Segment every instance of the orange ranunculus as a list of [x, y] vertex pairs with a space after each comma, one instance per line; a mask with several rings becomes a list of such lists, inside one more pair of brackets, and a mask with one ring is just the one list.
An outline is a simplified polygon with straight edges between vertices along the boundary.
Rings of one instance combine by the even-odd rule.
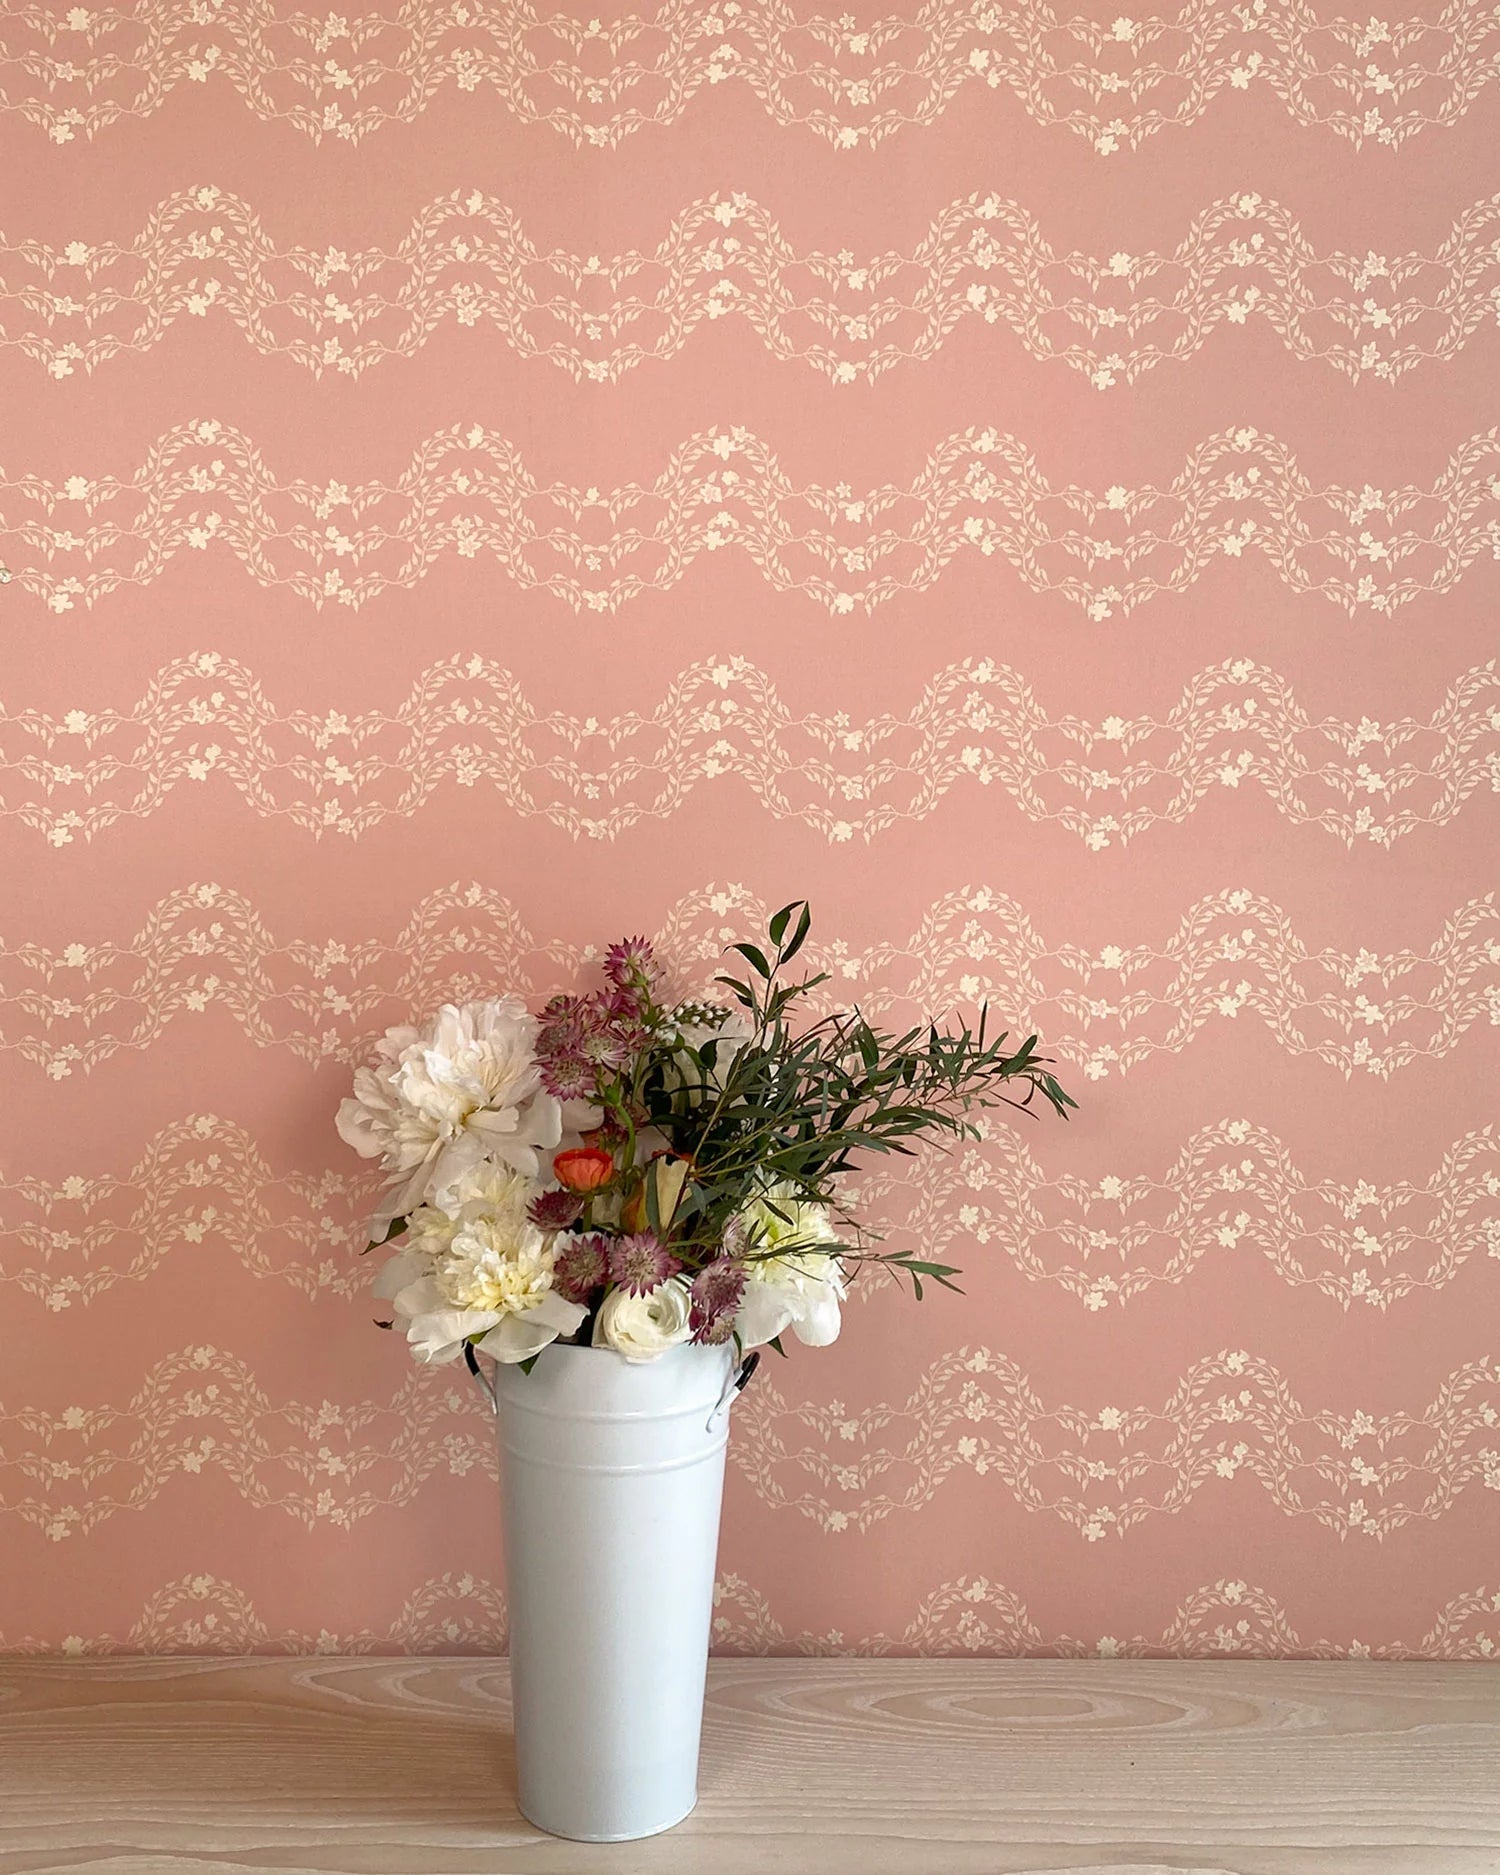
[[581, 1148], [560, 1152], [555, 1155], [553, 1162], [554, 1176], [563, 1187], [576, 1193], [590, 1193], [607, 1184], [614, 1177], [615, 1167], [611, 1153], [595, 1148]]

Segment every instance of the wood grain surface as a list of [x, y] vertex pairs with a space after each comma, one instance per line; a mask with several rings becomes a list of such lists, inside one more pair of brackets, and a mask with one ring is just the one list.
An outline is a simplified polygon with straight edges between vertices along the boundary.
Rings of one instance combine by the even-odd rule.
[[505, 1663], [470, 1659], [319, 1659], [0, 1661], [0, 1875], [40, 1871], [119, 1875], [409, 1875], [761, 1875], [772, 1870], [827, 1875], [1010, 1875], [1062, 1869], [1104, 1875], [1500, 1875], [1500, 1666], [1266, 1662], [721, 1660], [712, 1668], [699, 1810], [675, 1832], [647, 1842], [596, 1849], [546, 1838], [516, 1816]]

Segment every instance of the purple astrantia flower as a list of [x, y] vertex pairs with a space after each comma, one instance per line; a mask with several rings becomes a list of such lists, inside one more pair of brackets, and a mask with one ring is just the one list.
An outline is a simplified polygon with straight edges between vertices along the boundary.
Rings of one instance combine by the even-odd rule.
[[745, 1291], [747, 1272], [743, 1264], [727, 1257], [720, 1257], [700, 1271], [694, 1278], [690, 1287], [690, 1325], [693, 1340], [699, 1344], [716, 1345], [728, 1342], [734, 1334], [735, 1318]]
[[572, 1236], [564, 1240], [557, 1254], [553, 1269], [553, 1287], [565, 1300], [585, 1306], [589, 1303], [593, 1292], [604, 1283], [609, 1274], [609, 1262], [603, 1238], [597, 1235]]
[[565, 1100], [593, 1097], [597, 1092], [598, 1070], [613, 1071], [623, 1064], [623, 1055], [614, 1039], [606, 1036], [598, 998], [594, 996], [556, 997], [546, 1008], [536, 1042], [536, 1057], [544, 1086], [554, 1097]]
[[564, 1030], [570, 1025], [576, 1025], [581, 1015], [587, 998], [578, 994], [558, 994], [550, 999], [540, 1012], [538, 1020], [541, 1026], [538, 1038], [539, 1044], [546, 1041], [550, 1033]]
[[651, 990], [655, 985], [657, 968], [653, 947], [645, 937], [631, 937], [609, 946], [603, 961], [603, 970], [607, 981], [618, 989]]
[[581, 1033], [577, 1050], [585, 1060], [607, 1070], [618, 1070], [624, 1066], [634, 1051], [633, 1039], [615, 1018], [609, 1001], [602, 994], [588, 998], [581, 1016]]
[[633, 992], [617, 991], [554, 998], [544, 1010], [536, 1044], [537, 1063], [547, 1091], [560, 1099], [585, 1098], [596, 1093], [599, 1073], [608, 1076], [618, 1073], [650, 1038], [640, 1018], [639, 1006]]
[[650, 1031], [646, 1024], [640, 998], [633, 989], [614, 989], [603, 1003], [609, 1031], [617, 1039], [628, 1055], [633, 1055], [645, 1049], [650, 1041]]
[[540, 1060], [538, 1064], [541, 1080], [545, 1091], [557, 1100], [566, 1101], [592, 1098], [597, 1093], [597, 1073], [593, 1064], [576, 1056], [561, 1056], [548, 1060]]
[[586, 998], [565, 995], [552, 998], [542, 1011], [535, 1046], [535, 1053], [544, 1088], [557, 1099], [567, 1100], [587, 1097], [595, 1092], [594, 1066], [584, 1058], [583, 1050], [586, 1022], [585, 1012]]
[[542, 1192], [530, 1201], [528, 1213], [531, 1222], [539, 1229], [546, 1231], [566, 1230], [578, 1220], [583, 1208], [583, 1197], [572, 1191], [557, 1189]]
[[609, 1273], [612, 1280], [621, 1288], [635, 1295], [645, 1295], [681, 1270], [681, 1264], [649, 1231], [613, 1240], [609, 1247]]

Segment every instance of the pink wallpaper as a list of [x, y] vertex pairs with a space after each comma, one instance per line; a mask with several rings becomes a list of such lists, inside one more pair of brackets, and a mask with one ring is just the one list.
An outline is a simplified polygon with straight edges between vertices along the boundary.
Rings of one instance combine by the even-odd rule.
[[1490, 1654], [1500, 1648], [1500, 1145], [1497, 1122], [1500, 493], [1496, 17], [1459, 3], [1357, 24], [1324, 5], [1186, 0], [1155, 15], [913, 0], [817, 15], [777, 0], [576, 8], [425, 0], [332, 17], [276, 0], [0, 8], [0, 1035], [3, 1039], [0, 1646], [23, 1649], [481, 1648], [504, 1630], [490, 1428], [452, 1370], [421, 1373], [373, 1329], [358, 1248], [373, 1185], [331, 1126], [351, 1066], [386, 1023], [481, 987], [550, 992], [612, 935], [651, 931], [691, 982], [767, 908], [806, 892], [836, 993], [885, 1012], [993, 999], [1049, 1041], [1084, 1111], [869, 1184], [890, 1231], [966, 1267], [965, 1298], [863, 1294], [837, 1347], [763, 1372], [737, 1413], [718, 1630], [724, 1648]]

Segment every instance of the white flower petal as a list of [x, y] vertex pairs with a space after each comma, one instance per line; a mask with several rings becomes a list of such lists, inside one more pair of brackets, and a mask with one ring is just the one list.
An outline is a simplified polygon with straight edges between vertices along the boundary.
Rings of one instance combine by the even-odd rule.
[[416, 1315], [410, 1321], [406, 1336], [416, 1359], [427, 1364], [445, 1364], [458, 1358], [468, 1337], [492, 1328], [501, 1319], [494, 1311], [444, 1309]]
[[420, 1276], [392, 1296], [393, 1311], [397, 1315], [408, 1320], [420, 1314], [450, 1307], [449, 1301], [436, 1281], [429, 1273]]
[[602, 1124], [604, 1115], [602, 1107], [595, 1103], [584, 1099], [571, 1099], [560, 1104], [559, 1122], [560, 1130], [559, 1145], [564, 1135], [568, 1137], [569, 1143], [581, 1143], [581, 1136], [584, 1132], [594, 1130]]
[[575, 1333], [589, 1312], [584, 1306], [567, 1300], [555, 1290], [550, 1290], [527, 1314], [531, 1317], [551, 1327], [558, 1335]]
[[372, 1293], [378, 1299], [393, 1299], [402, 1290], [428, 1274], [428, 1262], [426, 1258], [410, 1250], [402, 1250], [390, 1258], [380, 1270], [372, 1287]]
[[499, 1362], [512, 1363], [530, 1358], [562, 1335], [574, 1333], [588, 1312], [582, 1306], [569, 1302], [554, 1291], [548, 1291], [536, 1305], [522, 1312], [507, 1316], [476, 1345]]
[[753, 1280], [748, 1282], [735, 1324], [743, 1345], [747, 1349], [763, 1345], [778, 1336], [793, 1320], [793, 1312], [787, 1292], [772, 1284]]
[[384, 1134], [373, 1125], [370, 1110], [363, 1101], [356, 1097], [347, 1097], [341, 1101], [335, 1120], [336, 1129], [342, 1139], [364, 1158], [378, 1158], [385, 1149]]
[[531, 1310], [522, 1314], [507, 1316], [476, 1344], [479, 1349], [500, 1364], [514, 1364], [533, 1357], [557, 1338], [559, 1331], [537, 1320], [537, 1311]]
[[398, 1172], [382, 1198], [372, 1220], [372, 1236], [379, 1234], [397, 1217], [407, 1216], [427, 1201], [430, 1194], [431, 1167], [436, 1148], [409, 1171]]
[[802, 1308], [793, 1319], [791, 1324], [798, 1339], [806, 1346], [821, 1347], [831, 1344], [839, 1335], [841, 1323], [840, 1301], [831, 1284], [824, 1283], [806, 1297]]
[[437, 1152], [431, 1163], [428, 1175], [428, 1197], [437, 1208], [452, 1211], [455, 1207], [455, 1188], [485, 1161], [489, 1148], [488, 1143], [473, 1131], [468, 1131]]

